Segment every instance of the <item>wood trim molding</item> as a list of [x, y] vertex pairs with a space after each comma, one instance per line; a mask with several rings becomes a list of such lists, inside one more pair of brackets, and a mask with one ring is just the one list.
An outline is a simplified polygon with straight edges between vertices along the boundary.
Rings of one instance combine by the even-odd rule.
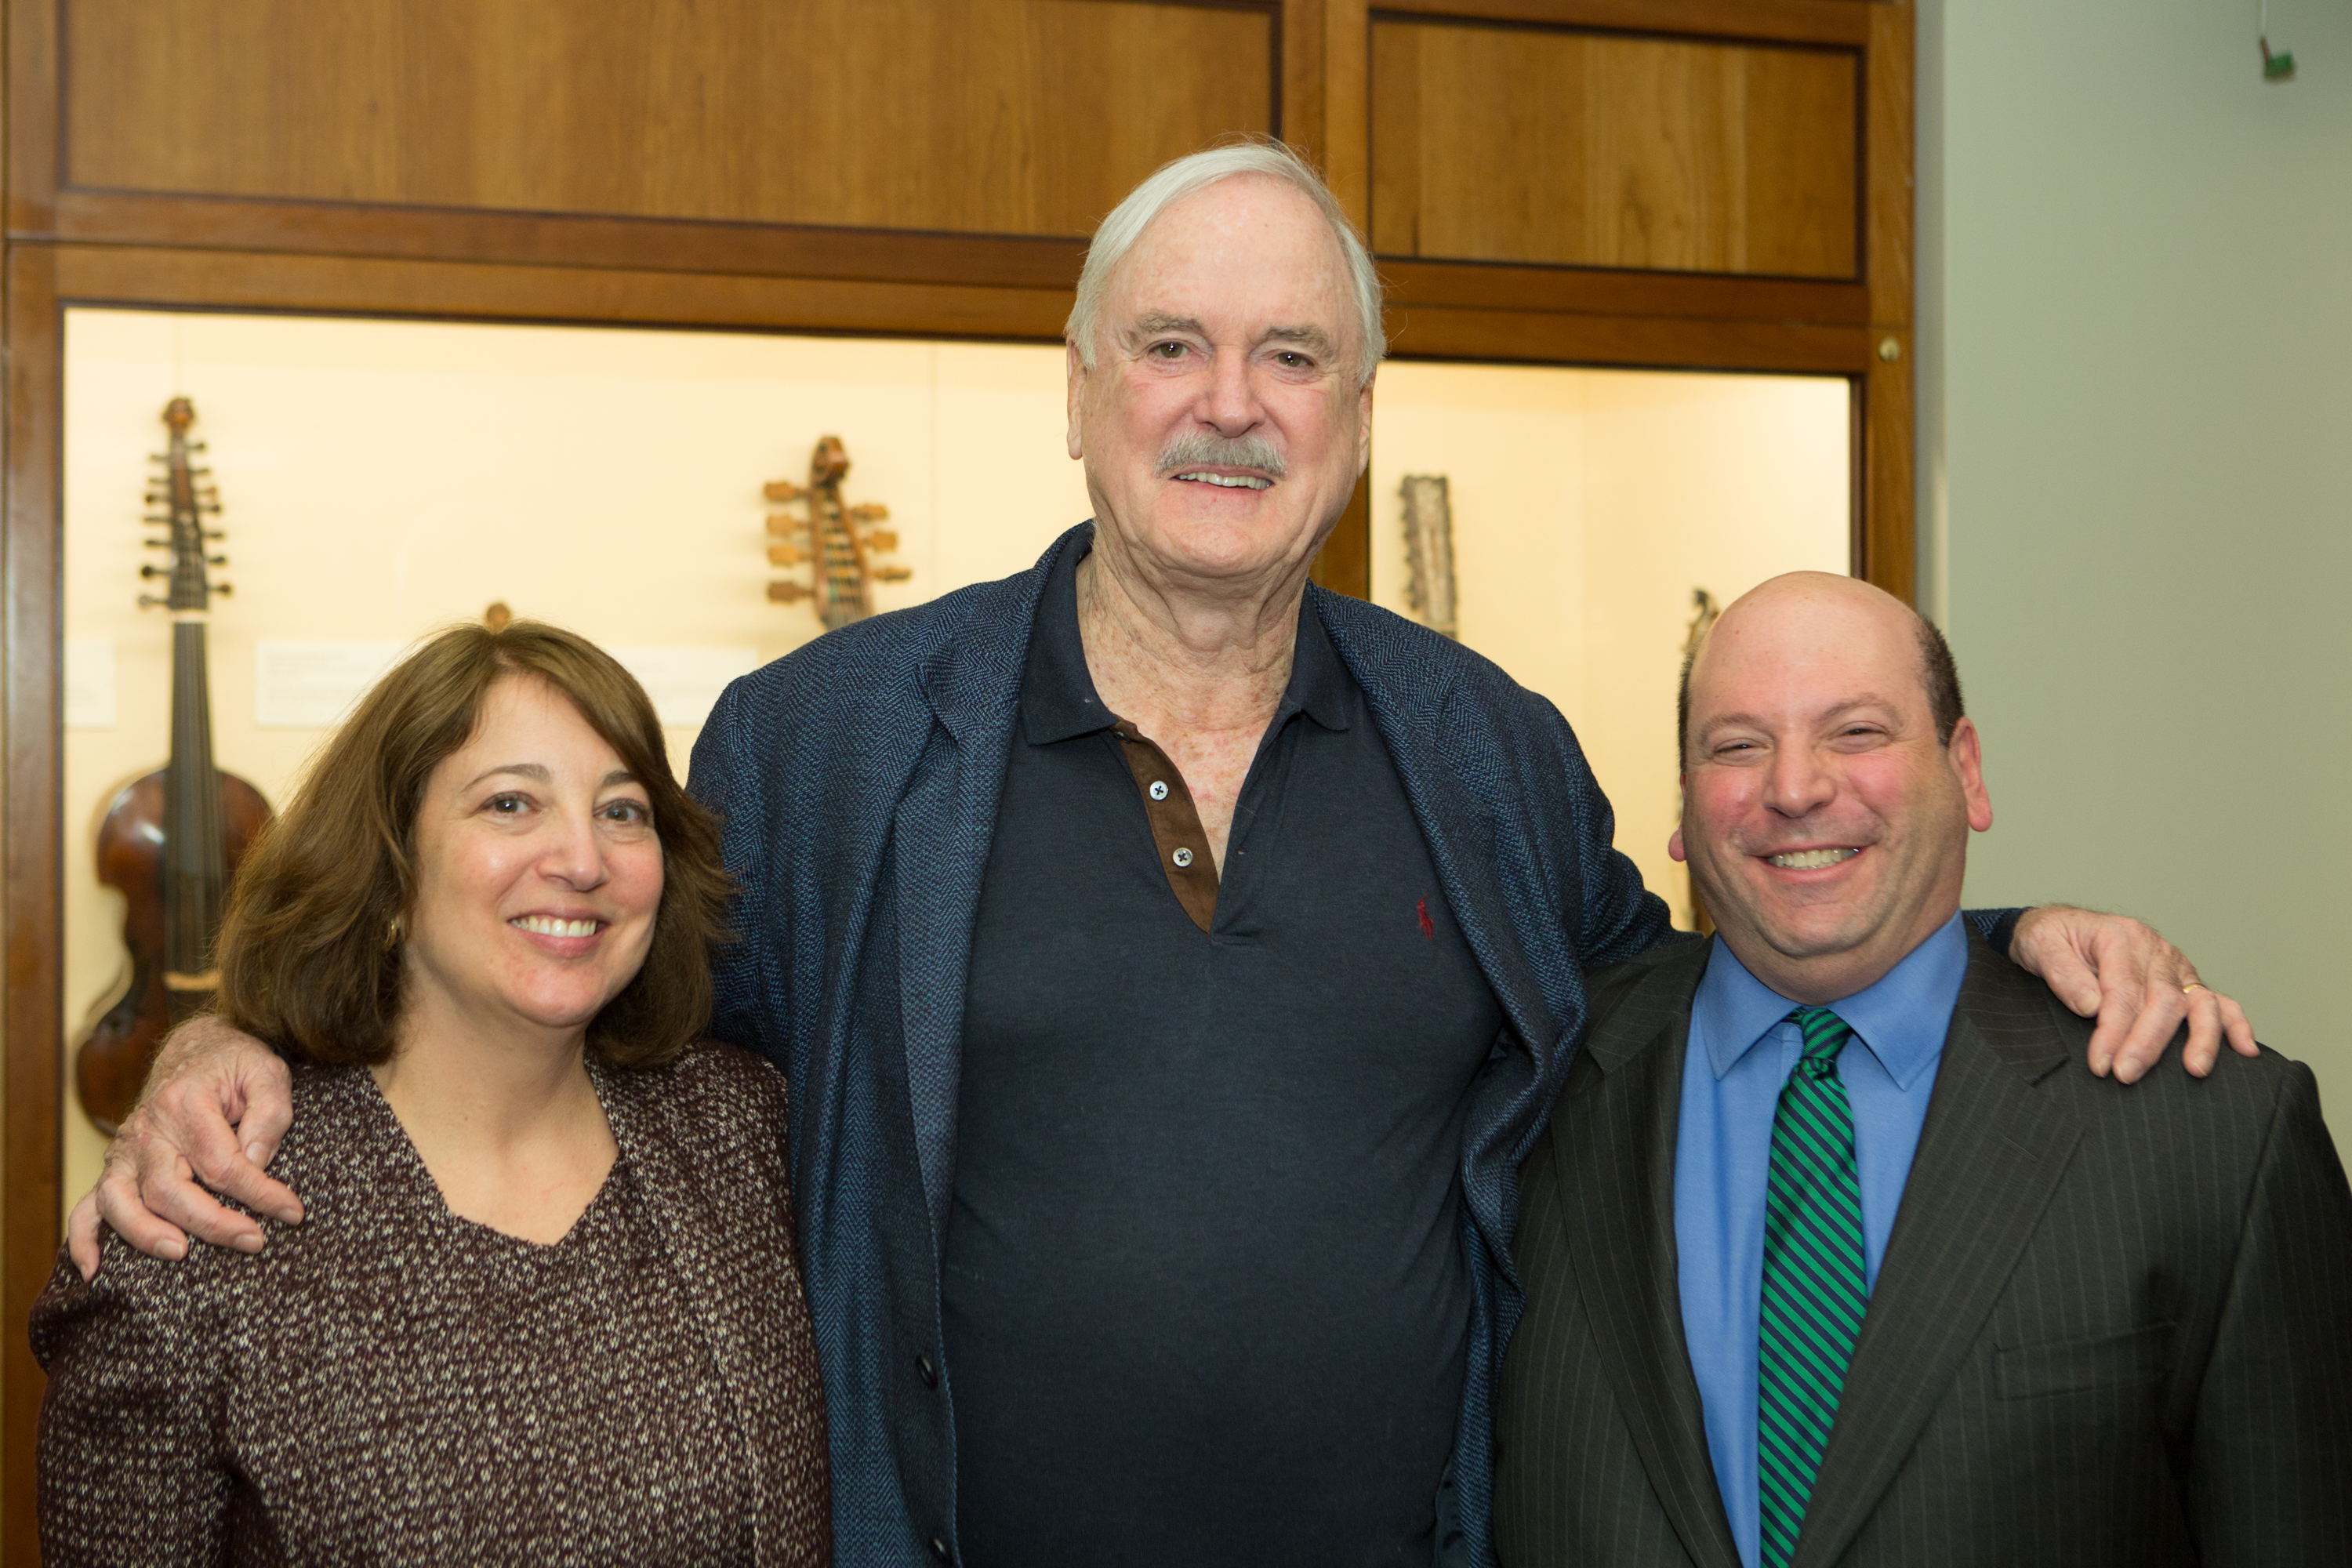
[[1863, 462], [1858, 500], [1862, 512], [1854, 572], [1909, 604], [1916, 595], [1916, 404], [1913, 364], [1915, 294], [1916, 15], [1908, 4], [1869, 4], [1870, 41], [1865, 52], [1864, 226], [1873, 353], [1862, 405]]
[[1370, 191], [1370, 34], [1366, 0], [1322, 0], [1325, 17], [1325, 139], [1323, 172], [1332, 192], [1359, 230], [1369, 232]]
[[60, 7], [57, 0], [5, 0], [6, 103], [5, 107], [6, 201], [6, 221], [10, 229], [47, 226], [58, 177], [58, 27]]
[[1391, 313], [1391, 350], [1401, 359], [1454, 359], [1664, 369], [1858, 374], [1869, 369], [1873, 343], [1868, 328], [1783, 323], [1439, 308], [1397, 310]]
[[1867, 43], [1871, 24], [1864, 13], [1879, 7], [1864, 0], [1391, 0], [1373, 8], [1380, 19], [1444, 19], [1768, 41], [1859, 45]]
[[1853, 573], [1910, 604], [1916, 594], [1915, 402], [1910, 335], [1877, 334], [1878, 342], [1897, 343], [1901, 356], [1893, 363], [1879, 362], [1865, 374], [1861, 400], [1862, 460], [1858, 500], [1861, 523]]
[[1871, 321], [1885, 327], [1909, 327], [1915, 308], [1916, 148], [1915, 14], [1908, 5], [1872, 5], [1870, 43], [1864, 56], [1864, 271], [1870, 292]]
[[24, 1332], [29, 1310], [52, 1270], [58, 1244], [63, 1097], [61, 1049], [62, 783], [60, 488], [62, 398], [61, 328], [50, 255], [19, 247], [6, 257], [5, 418], [8, 455], [0, 554], [0, 721], [5, 723], [6, 768], [0, 805], [0, 858], [5, 858], [5, 892], [0, 899], [0, 952], [5, 952], [6, 987], [0, 1009], [0, 1121], [5, 1138], [0, 1170], [0, 1319], [10, 1330], [0, 1337], [0, 1563], [28, 1568], [38, 1562], [36, 1458], [42, 1378]]
[[1384, 258], [1379, 260], [1392, 310], [1446, 306], [1620, 316], [1654, 316], [1711, 320], [1860, 326], [1871, 321], [1869, 289], [1859, 283], [1692, 273], [1435, 261]]
[[87, 243], [582, 268], [1074, 289], [1087, 244], [1077, 239], [499, 212], [462, 209], [163, 195], [76, 188], [57, 194], [50, 226], [39, 232], [19, 229], [11, 237]]
[[1066, 289], [504, 265], [152, 247], [58, 245], [54, 250], [58, 298], [78, 303], [673, 327], [1057, 341], [1073, 296]]
[[1312, 580], [1328, 589], [1363, 599], [1370, 598], [1370, 468], [1357, 479], [1349, 505], [1309, 568]]

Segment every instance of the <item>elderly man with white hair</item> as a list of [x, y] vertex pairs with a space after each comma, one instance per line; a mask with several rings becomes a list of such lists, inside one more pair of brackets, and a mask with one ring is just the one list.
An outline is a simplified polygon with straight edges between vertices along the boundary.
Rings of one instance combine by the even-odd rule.
[[[761, 1052], [789, 1074], [801, 1246], [826, 1380], [839, 1560], [862, 1565], [1367, 1564], [1490, 1562], [1492, 1401], [1519, 1295], [1509, 1260], [1517, 1164], [1543, 1122], [1586, 1024], [1581, 972], [1673, 940], [1665, 908], [1613, 847], [1611, 811], [1559, 712], [1478, 656], [1389, 613], [1308, 585], [1309, 567], [1367, 463], [1374, 368], [1383, 354], [1379, 280], [1355, 232], [1315, 173], [1279, 144], [1216, 147], [1159, 170], [1102, 223], [1068, 323], [1068, 451], [1084, 463], [1094, 512], [1024, 574], [841, 629], [733, 686], [701, 732], [691, 784], [723, 817], [741, 940], [718, 955], [718, 1035]], [[109, 1221], [151, 1250], [198, 1237], [256, 1248], [259, 1229], [172, 1176], [188, 1164], [267, 1215], [299, 1212], [257, 1169], [283, 1124], [269, 1059], [215, 1037], [174, 1047], [99, 1194]], [[2140, 1070], [2189, 1015], [2191, 1060], [2210, 1061], [2225, 1012], [2177, 952], [2137, 923], [2051, 910], [2026, 916], [2015, 949], [2080, 1010], [2107, 1013], [2095, 1052]], [[2013, 917], [1979, 921], [2006, 944]]]

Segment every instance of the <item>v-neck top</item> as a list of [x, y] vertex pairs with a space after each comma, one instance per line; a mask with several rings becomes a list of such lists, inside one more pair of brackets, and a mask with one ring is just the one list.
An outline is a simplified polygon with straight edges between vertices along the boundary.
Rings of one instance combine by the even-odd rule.
[[268, 1246], [257, 1258], [200, 1246], [184, 1264], [145, 1258], [110, 1235], [100, 1276], [88, 1285], [63, 1261], [34, 1313], [35, 1343], [50, 1373], [40, 1444], [45, 1561], [54, 1563], [821, 1563], [829, 1560], [825, 1439], [817, 1364], [792, 1245], [782, 1076], [733, 1047], [701, 1047], [671, 1069], [592, 1073], [620, 1150], [607, 1179], [565, 1237], [543, 1246], [455, 1215], [365, 1068], [295, 1068], [293, 1123], [272, 1169], [305, 1199], [301, 1226], [265, 1225]]
[[1191, 806], [1094, 690], [1077, 626], [1074, 550], [1055, 570], [1040, 602], [973, 938], [959, 1092], [956, 1169], [943, 1279], [945, 1374], [957, 1427], [959, 1557], [973, 1568], [1053, 1568], [1058, 1564], [1424, 1564], [1461, 1409], [1471, 1300], [1459, 1174], [1464, 1106], [1502, 1030], [1502, 1015], [1446, 903], [1412, 808], [1362, 694], [1312, 611], [1301, 610], [1290, 681], [1241, 790], [1222, 879], [1175, 861]]

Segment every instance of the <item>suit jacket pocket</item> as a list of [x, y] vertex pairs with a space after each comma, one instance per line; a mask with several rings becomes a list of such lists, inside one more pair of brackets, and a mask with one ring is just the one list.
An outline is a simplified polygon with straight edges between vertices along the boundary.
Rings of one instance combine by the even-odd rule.
[[2175, 1324], [2161, 1323], [2115, 1335], [1996, 1349], [1995, 1360], [1996, 1384], [2002, 1398], [2022, 1398], [2155, 1381], [2169, 1364]]

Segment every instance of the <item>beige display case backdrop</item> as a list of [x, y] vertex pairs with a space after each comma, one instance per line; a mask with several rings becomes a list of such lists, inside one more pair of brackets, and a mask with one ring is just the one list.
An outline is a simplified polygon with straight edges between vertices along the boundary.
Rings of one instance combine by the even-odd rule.
[[1398, 363], [1380, 372], [1372, 463], [1371, 585], [1375, 603], [1409, 614], [1401, 482], [1406, 474], [1444, 474], [1450, 479], [1459, 637], [1550, 699], [1570, 720], [1616, 812], [1616, 841], [1686, 928], [1693, 922], [1686, 874], [1664, 849], [1680, 811], [1675, 742], [1675, 685], [1696, 587], [1724, 605], [1774, 574], [1801, 568], [1846, 574], [1852, 553], [1851, 384], [1843, 379]]
[[[1066, 457], [1062, 350], [1057, 346], [434, 323], [74, 309], [66, 324], [65, 572], [67, 637], [65, 986], [69, 1016], [109, 994], [122, 963], [120, 896], [98, 883], [90, 854], [97, 824], [116, 789], [165, 759], [170, 685], [168, 619], [140, 608], [144, 480], [169, 397], [190, 396], [220, 496], [232, 595], [215, 605], [210, 677], [217, 762], [282, 802], [329, 729], [285, 679], [302, 646], [383, 657], [497, 600], [619, 649], [655, 688], [681, 772], [716, 680], [791, 651], [820, 630], [810, 607], [769, 603], [763, 480], [802, 478], [814, 441], [840, 435], [853, 459], [846, 497], [887, 505], [909, 580], [876, 588], [884, 610], [1018, 571], [1088, 509], [1079, 467]], [[1663, 850], [1676, 809], [1672, 689], [1694, 585], [1727, 600], [1781, 569], [1848, 570], [1852, 516], [1849, 383], [1840, 380], [1395, 363], [1381, 370], [1375, 412], [1372, 596], [1406, 610], [1399, 485], [1405, 473], [1444, 473], [1451, 480], [1461, 637], [1556, 702], [1574, 725], [1618, 811], [1618, 842], [1688, 922], [1687, 883]], [[93, 1182], [103, 1143], [77, 1105], [68, 1118], [64, 1191], [68, 1202]]]
[[[804, 478], [811, 449], [822, 435], [840, 435], [853, 460], [846, 498], [887, 504], [911, 579], [876, 588], [886, 610], [1019, 570], [1089, 510], [1079, 468], [1066, 456], [1062, 351], [1056, 347], [72, 310], [66, 323], [65, 509], [68, 713], [65, 756], [67, 1010], [69, 1018], [108, 990], [122, 962], [120, 895], [98, 883], [91, 857], [97, 822], [121, 784], [162, 764], [168, 746], [171, 635], [165, 614], [142, 610], [142, 493], [169, 397], [189, 395], [221, 499], [230, 597], [215, 603], [209, 676], [217, 762], [282, 803], [327, 730], [266, 727], [256, 663], [264, 643], [398, 647], [500, 601], [682, 676], [661, 698], [672, 763], [682, 773], [700, 721], [694, 677], [782, 657], [822, 630], [810, 605], [769, 603], [763, 480]], [[69, 1200], [93, 1182], [103, 1142], [78, 1106], [68, 1114], [64, 1191]]]

